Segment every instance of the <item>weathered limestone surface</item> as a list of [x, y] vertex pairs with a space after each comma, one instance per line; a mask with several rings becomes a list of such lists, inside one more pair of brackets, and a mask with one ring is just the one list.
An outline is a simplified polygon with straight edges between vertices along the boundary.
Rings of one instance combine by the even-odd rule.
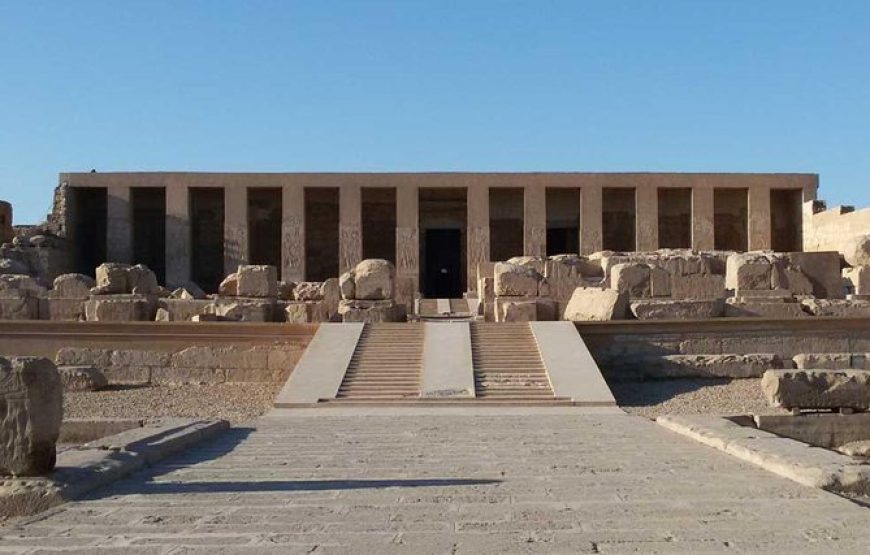
[[641, 375], [659, 378], [686, 378], [690, 377], [713, 378], [756, 378], [762, 376], [766, 370], [773, 368], [782, 368], [784, 364], [791, 361], [784, 362], [778, 355], [770, 353], [754, 353], [752, 354], [712, 354], [651, 356], [637, 365]]
[[762, 380], [762, 388], [769, 402], [774, 405], [786, 408], [825, 409], [851, 408], [861, 410], [870, 410], [870, 370], [808, 370], [770, 370], [764, 373]]
[[50, 472], [54, 468], [56, 457], [55, 444], [59, 435], [62, 413], [62, 385], [57, 369], [51, 361], [43, 358], [25, 357], [0, 357], [0, 400], [4, 408], [0, 416], [0, 475], [9, 474], [16, 476], [34, 476]]
[[858, 317], [870, 317], [870, 301], [856, 300], [828, 299], [803, 299], [800, 303], [804, 311], [815, 316]]
[[506, 262], [497, 262], [494, 268], [494, 280], [495, 294], [498, 296], [537, 296], [539, 293], [539, 283], [542, 278], [541, 274], [534, 268], [529, 265], [523, 265]]
[[655, 319], [703, 319], [714, 318], [722, 316], [725, 302], [721, 299], [705, 300], [671, 300], [648, 299], [631, 302], [631, 311], [640, 320]]
[[499, 321], [504, 322], [528, 322], [537, 320], [537, 303], [535, 299], [526, 299], [522, 298], [514, 300], [506, 300], [509, 298], [499, 297]]
[[0, 274], [14, 274], [27, 275], [29, 271], [28, 265], [19, 260], [7, 258], [0, 258]]
[[627, 315], [628, 305], [628, 298], [626, 294], [612, 289], [604, 290], [596, 288], [578, 287], [574, 292], [564, 312], [564, 319], [571, 321], [600, 321], [624, 319]]
[[64, 274], [54, 279], [52, 290], [48, 292], [48, 296], [52, 298], [73, 299], [78, 299], [83, 300], [89, 298], [91, 289], [96, 286], [96, 281], [89, 276], [81, 274], [74, 273], [70, 274]]
[[104, 388], [108, 385], [108, 381], [104, 374], [93, 366], [87, 365], [82, 366], [57, 366], [63, 388], [66, 391], [96, 391]]
[[236, 271], [237, 279], [237, 295], [245, 297], [270, 298], [276, 298], [278, 293], [277, 269], [273, 266], [263, 265], [240, 265]]
[[780, 301], [754, 300], [743, 300], [740, 298], [730, 298], [726, 300], [724, 316], [729, 317], [755, 317], [778, 318], [800, 318], [809, 316], [800, 303]]
[[48, 298], [41, 298], [39, 301], [39, 320], [64, 321], [85, 321], [84, 307], [85, 301], [78, 299]]
[[219, 285], [219, 295], [224, 296], [234, 296], [238, 295], [238, 288], [239, 278], [238, 273], [234, 272], [226, 276]]
[[870, 234], [863, 234], [853, 238], [845, 244], [843, 254], [846, 261], [849, 265], [854, 267], [859, 266], [870, 266]]
[[96, 268], [96, 286], [99, 290], [94, 293], [103, 294], [124, 294], [129, 292], [128, 279], [128, 273], [131, 267], [129, 264], [119, 263], [104, 263]]
[[273, 321], [275, 307], [277, 302], [273, 299], [238, 297], [221, 298], [214, 299], [213, 306], [213, 314], [217, 316], [222, 320], [240, 322], [269, 322]]
[[152, 320], [151, 313], [152, 305], [146, 297], [139, 295], [111, 295], [94, 297], [85, 302], [85, 315], [87, 321], [98, 322], [123, 322]]
[[863, 369], [870, 370], [870, 356], [865, 353], [855, 353], [843, 352], [841, 353], [800, 353], [793, 357], [793, 361], [797, 369], [825, 369], [829, 370], [848, 369]]
[[293, 296], [296, 301], [318, 301], [323, 299], [322, 290], [322, 282], [299, 282], [293, 290]]
[[171, 298], [158, 300], [155, 320], [160, 321], [190, 321], [196, 316], [213, 312], [213, 305], [212, 301], [205, 299]]
[[852, 289], [853, 293], [859, 295], [870, 295], [870, 266], [860, 266], [856, 267], [842, 269], [842, 275], [844, 279]]
[[404, 321], [406, 317], [405, 307], [396, 303], [392, 300], [341, 300], [338, 306], [337, 313], [343, 322], [397, 322]]
[[354, 269], [354, 294], [356, 299], [365, 300], [384, 300], [393, 299], [394, 292], [395, 269], [390, 261], [378, 259], [368, 259], [360, 262]]

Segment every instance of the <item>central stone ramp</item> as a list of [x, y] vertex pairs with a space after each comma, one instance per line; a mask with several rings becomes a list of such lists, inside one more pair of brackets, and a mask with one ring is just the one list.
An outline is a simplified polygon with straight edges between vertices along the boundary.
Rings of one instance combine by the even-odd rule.
[[555, 396], [534, 335], [528, 323], [488, 323], [476, 322], [471, 324], [471, 337], [475, 387], [477, 398], [510, 400], [553, 399]]
[[383, 401], [388, 400], [415, 398], [419, 396], [423, 353], [424, 325], [413, 323], [381, 323], [365, 325], [336, 396], [336, 399]]

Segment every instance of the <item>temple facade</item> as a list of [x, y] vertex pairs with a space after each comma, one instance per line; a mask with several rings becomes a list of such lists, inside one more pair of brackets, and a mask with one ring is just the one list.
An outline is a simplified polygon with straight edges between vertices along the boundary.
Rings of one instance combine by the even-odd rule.
[[405, 294], [420, 293], [425, 297], [457, 297], [474, 288], [477, 263], [522, 255], [589, 254], [600, 250], [649, 251], [664, 248], [690, 248], [696, 250], [802, 250], [803, 203], [816, 199], [818, 175], [810, 174], [575, 173], [92, 173], [61, 173], [56, 211], [74, 248], [77, 270], [87, 274], [104, 261], [143, 263], [154, 269], [161, 281], [172, 285], [193, 280], [209, 292], [240, 264], [271, 264], [278, 268], [283, 281], [318, 281], [337, 276], [364, 258], [383, 258], [394, 262]]

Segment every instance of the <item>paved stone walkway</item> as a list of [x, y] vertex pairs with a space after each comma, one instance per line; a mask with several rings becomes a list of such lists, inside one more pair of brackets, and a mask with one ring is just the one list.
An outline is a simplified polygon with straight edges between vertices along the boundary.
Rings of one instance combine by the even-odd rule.
[[458, 553], [548, 552], [571, 553], [870, 553], [870, 511], [837, 496], [794, 484], [671, 433], [642, 418], [586, 409], [370, 410], [345, 408], [277, 411], [257, 422], [257, 430], [235, 429], [213, 441], [78, 502], [65, 505], [41, 517], [0, 530], [0, 552], [38, 553], [58, 549], [90, 553], [373, 553]]

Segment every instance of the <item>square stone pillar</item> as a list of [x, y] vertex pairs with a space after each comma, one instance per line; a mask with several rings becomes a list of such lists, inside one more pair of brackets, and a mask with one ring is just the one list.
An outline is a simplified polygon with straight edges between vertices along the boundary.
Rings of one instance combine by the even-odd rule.
[[643, 184], [635, 189], [636, 199], [635, 198], [636, 222], [636, 247], [638, 251], [653, 251], [657, 250], [659, 246], [658, 231], [658, 190], [656, 187]]
[[282, 192], [282, 223], [281, 240], [282, 258], [281, 279], [285, 281], [298, 282], [305, 280], [305, 212], [304, 189], [301, 185], [283, 185]]
[[710, 251], [714, 249], [714, 188], [709, 188], [696, 187], [692, 188], [691, 207], [692, 249], [696, 251]]
[[113, 185], [107, 187], [106, 240], [106, 262], [133, 263], [133, 227], [132, 220], [131, 187]]
[[749, 250], [766, 250], [771, 248], [771, 223], [770, 188], [767, 186], [753, 186], [748, 189], [748, 246]]
[[603, 249], [603, 222], [602, 189], [600, 185], [582, 186], [581, 193], [581, 235], [580, 240], [581, 250], [580, 254], [588, 255]]
[[340, 212], [339, 235], [339, 272], [343, 273], [355, 267], [362, 259], [362, 230], [361, 213], [362, 209], [361, 188], [357, 185], [345, 185], [340, 187], [340, 195], [339, 206]]
[[484, 186], [478, 186], [468, 188], [467, 221], [467, 290], [472, 291], [477, 291], [477, 270], [478, 264], [489, 261], [490, 249], [489, 216], [489, 188]]
[[417, 186], [413, 184], [407, 184], [397, 187], [396, 216], [396, 269], [401, 301], [413, 303], [413, 298], [407, 298], [419, 291], [419, 195]]
[[546, 189], [541, 186], [525, 186], [524, 191], [524, 256], [546, 256]]
[[239, 186], [226, 186], [224, 190], [225, 199], [224, 216], [224, 274], [228, 275], [237, 271], [238, 266], [248, 263], [249, 255], [247, 200], [247, 187]]
[[187, 186], [168, 183], [166, 189], [166, 220], [165, 224], [166, 236], [166, 251], [165, 255], [166, 267], [166, 283], [170, 288], [187, 283], [191, 278], [191, 227], [189, 205], [189, 192]]

